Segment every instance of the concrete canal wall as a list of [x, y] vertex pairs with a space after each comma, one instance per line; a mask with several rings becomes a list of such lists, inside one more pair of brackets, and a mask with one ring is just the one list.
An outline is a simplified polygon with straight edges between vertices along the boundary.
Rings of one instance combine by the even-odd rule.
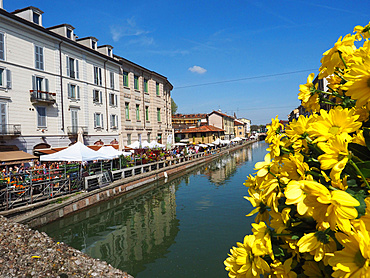
[[82, 192], [54, 200], [54, 202], [37, 208], [40, 204], [31, 205], [1, 212], [0, 215], [6, 216], [15, 222], [26, 224], [30, 227], [38, 227], [70, 214], [115, 197], [132, 191], [152, 182], [179, 174], [183, 173], [188, 169], [216, 159], [220, 156], [244, 147], [256, 141], [247, 141], [246, 143], [234, 146], [223, 150], [215, 154], [194, 158], [156, 170], [140, 174], [116, 181], [107, 186], [88, 192]]

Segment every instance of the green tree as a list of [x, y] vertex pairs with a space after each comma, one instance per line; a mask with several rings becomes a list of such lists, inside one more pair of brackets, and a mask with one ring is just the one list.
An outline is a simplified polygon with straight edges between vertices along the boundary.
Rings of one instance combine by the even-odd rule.
[[178, 107], [174, 100], [173, 99], [172, 97], [171, 99], [171, 113], [172, 115], [176, 114]]

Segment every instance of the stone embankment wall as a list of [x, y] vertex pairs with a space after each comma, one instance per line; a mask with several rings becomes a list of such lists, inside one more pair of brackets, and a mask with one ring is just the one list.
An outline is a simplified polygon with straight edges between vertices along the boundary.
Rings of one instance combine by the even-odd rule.
[[0, 238], [0, 277], [6, 278], [15, 277], [37, 278], [54, 277], [67, 278], [92, 277], [131, 278], [133, 277], [124, 272], [115, 268], [103, 261], [89, 257], [81, 252], [68, 246], [61, 242], [55, 242], [44, 233], [40, 233], [39, 231], [33, 230], [22, 224], [12, 222], [4, 217], [0, 216], [0, 225], [1, 229]]

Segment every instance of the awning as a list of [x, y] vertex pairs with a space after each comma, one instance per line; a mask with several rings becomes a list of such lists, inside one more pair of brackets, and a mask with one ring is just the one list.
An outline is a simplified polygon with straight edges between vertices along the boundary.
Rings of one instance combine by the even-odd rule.
[[19, 163], [27, 161], [30, 161], [34, 159], [38, 159], [39, 158], [35, 156], [27, 153], [23, 151], [8, 151], [6, 152], [0, 152], [0, 163], [5, 164], [10, 164], [19, 162]]

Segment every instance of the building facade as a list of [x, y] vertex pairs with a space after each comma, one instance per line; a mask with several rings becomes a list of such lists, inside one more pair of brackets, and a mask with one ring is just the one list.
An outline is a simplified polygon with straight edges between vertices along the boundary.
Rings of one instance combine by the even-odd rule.
[[223, 113], [220, 111], [212, 111], [208, 116], [208, 124], [219, 128], [225, 131], [225, 133], [224, 138], [220, 138], [223, 139], [230, 140], [234, 138], [235, 137], [234, 130], [234, 117], [228, 115]]
[[[172, 86], [164, 76], [148, 70], [113, 54], [113, 47], [109, 45], [98, 45], [98, 39], [92, 36], [80, 38], [76, 35], [74, 26], [63, 24], [45, 28], [42, 24], [43, 11], [33, 6], [11, 12], [4, 11], [1, 0], [0, 5], [0, 135], [0, 151], [17, 149], [32, 153], [36, 148], [63, 147], [76, 142], [78, 133], [83, 134], [83, 140], [86, 145], [92, 145], [98, 141], [107, 144], [118, 141], [121, 132], [126, 144], [141, 137], [145, 139], [156, 139], [165, 144], [167, 136], [172, 133], [171, 110], [171, 94]], [[128, 103], [129, 119], [126, 113]]]
[[246, 137], [245, 130], [245, 125], [247, 125], [243, 122], [239, 120], [235, 119], [234, 122], [234, 132], [235, 136], [240, 138], [244, 138]]
[[245, 123], [245, 137], [249, 137], [251, 134], [251, 120], [249, 119], [243, 118], [239, 118], [238, 120], [244, 123]]

